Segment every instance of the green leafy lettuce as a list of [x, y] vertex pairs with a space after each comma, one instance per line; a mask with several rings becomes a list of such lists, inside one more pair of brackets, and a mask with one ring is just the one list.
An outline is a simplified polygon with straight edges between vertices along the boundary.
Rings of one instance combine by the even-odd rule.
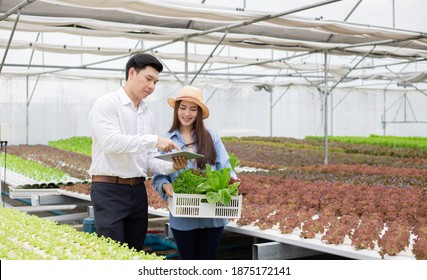
[[207, 180], [206, 175], [204, 172], [199, 169], [187, 169], [180, 173], [177, 177], [172, 184], [175, 193], [192, 194], [198, 193], [196, 191], [196, 187], [200, 184]]
[[196, 192], [202, 194], [206, 194], [207, 200], [210, 203], [216, 204], [218, 201], [224, 205], [228, 205], [231, 201], [231, 196], [235, 196], [238, 195], [238, 187], [240, 184], [240, 182], [235, 182], [230, 185], [230, 168], [224, 168], [220, 170], [212, 170], [211, 166], [207, 164], [206, 167], [206, 172], [207, 180], [199, 184], [196, 188]]

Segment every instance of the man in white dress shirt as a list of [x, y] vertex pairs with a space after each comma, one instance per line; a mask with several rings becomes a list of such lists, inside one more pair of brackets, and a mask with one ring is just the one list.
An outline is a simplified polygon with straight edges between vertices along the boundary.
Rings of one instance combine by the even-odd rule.
[[123, 243], [127, 243], [129, 247], [138, 250], [143, 249], [148, 223], [148, 206], [147, 195], [144, 182], [149, 171], [167, 174], [186, 167], [188, 160], [184, 158], [175, 158], [173, 162], [168, 162], [153, 158], [159, 150], [167, 152], [180, 149], [172, 140], [155, 135], [155, 120], [153, 115], [148, 109], [144, 99], [153, 92], [163, 66], [156, 58], [148, 54], [137, 54], [130, 58], [126, 66], [126, 82], [124, 86], [99, 98], [94, 104], [90, 113], [89, 118], [92, 129], [92, 162], [88, 173], [92, 176], [91, 199], [94, 209], [96, 233], [100, 236], [104, 236]]

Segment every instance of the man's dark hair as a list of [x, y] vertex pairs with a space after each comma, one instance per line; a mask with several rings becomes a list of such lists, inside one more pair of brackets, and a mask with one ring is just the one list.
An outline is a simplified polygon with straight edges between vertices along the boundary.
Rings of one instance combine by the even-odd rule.
[[159, 60], [153, 56], [149, 54], [136, 54], [130, 58], [126, 65], [126, 80], [128, 80], [128, 77], [129, 69], [133, 67], [136, 71], [138, 73], [141, 69], [145, 69], [148, 65], [154, 68], [159, 72], [163, 71], [163, 66]]

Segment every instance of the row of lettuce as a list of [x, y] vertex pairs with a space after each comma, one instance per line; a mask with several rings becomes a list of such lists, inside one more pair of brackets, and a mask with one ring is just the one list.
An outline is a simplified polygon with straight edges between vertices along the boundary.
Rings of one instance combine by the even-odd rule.
[[[365, 144], [383, 146], [393, 148], [413, 148], [427, 150], [427, 137], [417, 137], [387, 136], [371, 135], [368, 137], [346, 136], [328, 136], [328, 140], [332, 142], [336, 142], [358, 144]], [[77, 137], [74, 137], [52, 141], [48, 143], [50, 146], [87, 155], [91, 155], [91, 145], [92, 141], [90, 137], [81, 136]], [[270, 142], [278, 141], [287, 142], [292, 141], [290, 140], [298, 141], [298, 139], [279, 137], [244, 137], [241, 139], [266, 139]], [[320, 136], [307, 136], [304, 140], [324, 141], [324, 138]], [[229, 139], [234, 137], [224, 137], [223, 140]]]
[[108, 238], [99, 237], [94, 233], [88, 233], [76, 230], [68, 225], [60, 225], [53, 221], [45, 219], [9, 208], [0, 207], [0, 259], [23, 260], [128, 260], [162, 260], [164, 257], [142, 251], [137, 251], [128, 247], [127, 244], [121, 244]]
[[[324, 163], [324, 146], [323, 137], [313, 137], [298, 139], [279, 137], [244, 137], [240, 138], [230, 137], [224, 137], [223, 140], [230, 153], [233, 166], [237, 166], [239, 162], [238, 158], [244, 152], [241, 144], [233, 149], [235, 143], [244, 142], [246, 147], [253, 152], [242, 156], [242, 165], [251, 165], [268, 169], [282, 169], [286, 166], [304, 166]], [[366, 164], [372, 166], [388, 165], [399, 167], [410, 167], [425, 168], [421, 165], [414, 166], [411, 161], [407, 162], [399, 161], [400, 166], [396, 166], [396, 162], [388, 162], [392, 158], [427, 159], [427, 137], [400, 137], [371, 135], [370, 137], [329, 137], [329, 156], [330, 163], [347, 164]], [[8, 153], [7, 157], [4, 153], [0, 158], [0, 165], [28, 177], [38, 181], [56, 182], [67, 181], [71, 175], [64, 172], [63, 168], [53, 167], [44, 162], [23, 159], [23, 155], [17, 156]], [[48, 142], [49, 147], [54, 147], [61, 150], [74, 152], [89, 157], [91, 153], [91, 137], [81, 136]], [[257, 153], [255, 149], [260, 149], [266, 154], [265, 159]], [[79, 174], [78, 179], [85, 180], [84, 175]], [[86, 169], [88, 166], [81, 166], [80, 169]], [[250, 154], [255, 157], [251, 162]], [[303, 157], [306, 152], [307, 156]]]
[[[347, 143], [358, 144], [367, 144], [374, 145], [383, 146], [391, 148], [414, 148], [423, 150], [427, 150], [427, 137], [411, 137], [391, 136], [387, 136], [371, 135], [368, 137], [342, 136], [329, 136], [328, 140], [335, 142]], [[324, 140], [323, 137], [309, 136], [305, 138], [308, 140]]]
[[59, 182], [68, 181], [70, 176], [62, 171], [56, 168], [49, 167], [41, 163], [30, 160], [27, 160], [12, 154], [3, 154], [0, 160], [0, 165], [3, 167], [7, 167], [7, 169], [16, 172], [34, 180], [38, 182]]

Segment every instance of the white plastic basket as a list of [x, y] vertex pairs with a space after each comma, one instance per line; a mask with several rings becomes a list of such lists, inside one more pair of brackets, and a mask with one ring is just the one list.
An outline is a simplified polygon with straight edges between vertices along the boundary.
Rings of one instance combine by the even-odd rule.
[[206, 195], [198, 194], [179, 194], [173, 193], [173, 197], [168, 199], [168, 203], [169, 209], [172, 215], [176, 217], [183, 217], [206, 218], [240, 218], [241, 214], [242, 204], [242, 196], [232, 196], [230, 204], [226, 206], [220, 203], [213, 204], [206, 201]]

